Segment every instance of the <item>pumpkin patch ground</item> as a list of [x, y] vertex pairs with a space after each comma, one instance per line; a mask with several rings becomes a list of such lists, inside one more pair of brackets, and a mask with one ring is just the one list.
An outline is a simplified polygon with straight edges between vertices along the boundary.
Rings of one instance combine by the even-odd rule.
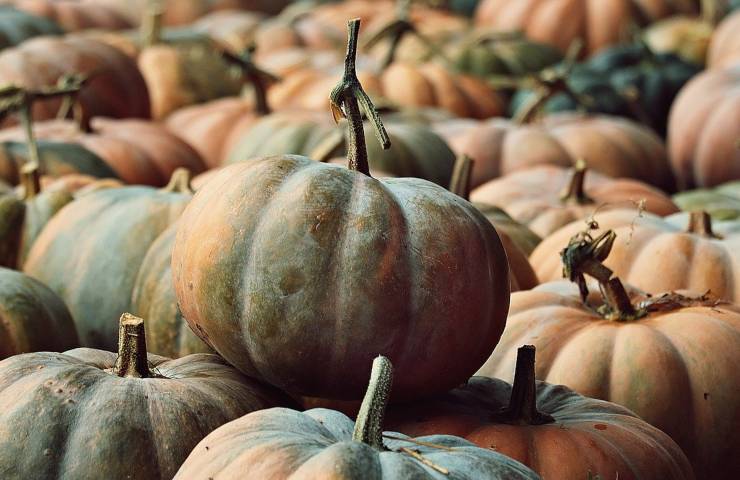
[[316, 480], [726, 480], [740, 478], [740, 1], [720, 0], [2, 0], [0, 7], [0, 480]]

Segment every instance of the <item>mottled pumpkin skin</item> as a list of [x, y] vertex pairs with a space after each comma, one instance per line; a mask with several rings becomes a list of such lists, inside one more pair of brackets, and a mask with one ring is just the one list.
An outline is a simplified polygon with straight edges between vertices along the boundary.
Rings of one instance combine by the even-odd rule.
[[[86, 120], [98, 115], [116, 118], [148, 118], [150, 106], [146, 84], [134, 60], [116, 49], [101, 42], [79, 36], [68, 35], [61, 37], [40, 37], [29, 40], [16, 47], [5, 49], [0, 54], [0, 84], [10, 83], [33, 89], [55, 85], [59, 77], [76, 73], [90, 75], [90, 80], [77, 97]], [[60, 105], [61, 99], [50, 99], [35, 103], [33, 110], [33, 119], [40, 120], [55, 118]]]
[[[699, 234], [687, 233], [688, 219], [685, 213], [672, 215], [664, 219], [644, 212], [640, 217], [635, 210], [620, 210], [599, 213], [595, 218], [601, 228], [593, 232], [597, 235], [606, 230], [613, 229], [617, 235], [612, 251], [604, 263], [626, 282], [651, 293], [679, 290], [702, 292], [710, 291], [713, 296], [735, 302], [740, 301], [740, 222], [715, 223], [714, 231], [724, 238], [710, 238]], [[585, 222], [578, 221], [565, 226], [548, 237], [537, 247], [529, 258], [541, 282], [556, 280], [562, 278], [562, 267], [559, 252], [566, 247], [570, 238], [585, 229]]]
[[172, 279], [171, 264], [172, 249], [177, 231], [177, 223], [173, 223], [152, 243], [143, 260], [133, 287], [131, 307], [134, 314], [146, 319], [145, 325], [148, 350], [153, 353], [173, 358], [196, 353], [211, 353], [214, 351], [194, 334], [183, 317], [178, 307]]
[[733, 66], [708, 70], [696, 77], [683, 88], [673, 105], [670, 113], [668, 143], [672, 168], [680, 186], [684, 189], [695, 187], [711, 187], [733, 180], [740, 180], [740, 148], [736, 145], [740, 134], [740, 122], [737, 117], [740, 110], [740, 65], [736, 62]]
[[60, 26], [46, 18], [28, 13], [10, 6], [0, 6], [0, 49], [17, 45], [33, 37], [43, 35], [61, 35], [63, 32]]
[[697, 13], [696, 3], [692, 0], [557, 0], [482, 0], [476, 10], [475, 19], [476, 25], [488, 27], [498, 31], [523, 31], [527, 37], [540, 42], [552, 44], [565, 53], [571, 42], [578, 38], [583, 40], [588, 54], [594, 53], [610, 45], [629, 39], [629, 28], [633, 23], [645, 20], [653, 20], [677, 13]]
[[708, 66], [711, 68], [716, 68], [728, 66], [735, 64], [740, 60], [740, 34], [737, 33], [740, 29], [740, 9], [726, 17], [717, 27], [712, 37], [708, 54]]
[[[670, 436], [683, 450], [691, 462], [697, 478], [735, 478], [740, 472], [740, 433], [736, 427], [740, 419], [740, 378], [736, 373], [740, 357], [740, 311], [737, 306], [712, 301], [650, 313], [635, 321], [607, 321], [581, 302], [576, 287], [563, 281], [544, 284], [530, 291], [514, 293], [506, 330], [496, 350], [477, 374], [510, 380], [514, 369], [517, 348], [526, 343], [537, 347], [536, 378], [549, 383], [566, 385], [581, 394], [623, 405]], [[633, 289], [631, 293], [633, 302], [646, 297]], [[591, 295], [591, 305], [598, 305], [597, 295]]]
[[500, 236], [504, 234], [509, 237], [514, 245], [522, 251], [525, 255], [529, 256], [534, 249], [543, 239], [526, 226], [516, 221], [505, 211], [498, 207], [484, 203], [478, 202], [473, 202], [473, 204], [486, 218], [496, 229]]
[[19, 272], [0, 267], [0, 359], [23, 353], [38, 351], [61, 351], [79, 346], [78, 339], [73, 320], [63, 301], [43, 284]]
[[562, 195], [569, 185], [574, 170], [550, 165], [543, 165], [515, 172], [488, 182], [475, 189], [471, 194], [471, 201], [499, 206], [507, 211], [515, 219], [531, 228], [534, 232], [544, 238], [561, 227], [577, 220], [584, 220], [594, 213], [616, 208], [637, 208], [642, 201], [646, 211], [662, 216], [676, 213], [678, 209], [668, 196], [659, 190], [644, 183], [630, 179], [613, 179], [595, 172], [586, 172], [584, 186], [585, 195], [592, 200], [579, 203], [574, 200], [562, 200]]
[[[326, 409], [314, 409], [303, 412], [282, 408], [273, 408], [247, 415], [214, 431], [198, 444], [178, 472], [175, 479], [216, 478], [226, 480], [249, 479], [281, 479], [286, 478], [305, 479], [328, 478], [343, 480], [360, 480], [445, 479], [454, 480], [505, 479], [509, 480], [540, 479], [537, 475], [525, 466], [496, 452], [480, 448], [465, 440], [447, 435], [420, 436], [417, 440], [448, 448], [436, 448], [398, 440], [384, 439], [384, 444], [390, 450], [380, 451], [362, 442], [352, 441], [353, 421], [341, 413]], [[402, 447], [413, 449], [435, 465], [448, 470], [449, 474], [442, 474], [409, 455], [395, 451]], [[409, 438], [400, 433], [385, 432], [395, 437]]]
[[42, 191], [29, 196], [19, 195], [15, 192], [0, 195], [0, 242], [4, 245], [0, 250], [0, 266], [20, 269], [23, 265], [33, 244], [38, 237], [44, 227], [60, 209], [73, 200], [72, 196], [69, 192], [59, 191]]
[[[391, 116], [384, 123], [391, 141], [391, 147], [384, 151], [375, 139], [375, 134], [370, 124], [365, 123], [365, 136], [369, 162], [371, 170], [380, 171], [399, 177], [417, 177], [445, 186], [449, 184], [455, 160], [455, 155], [442, 138], [428, 127], [419, 122]], [[330, 136], [336, 135], [336, 128], [331, 121], [331, 117], [317, 112], [290, 112], [268, 115], [252, 125], [248, 133], [242, 136], [229, 153], [226, 163], [232, 163], [253, 160], [267, 155], [289, 154], [308, 155]], [[336, 149], [337, 155], [346, 154], [346, 145], [340, 142]]]
[[86, 478], [168, 479], [173, 477], [190, 450], [208, 433], [223, 424], [255, 410], [290, 404], [289, 400], [272, 388], [245, 377], [215, 355], [200, 354], [173, 360], [154, 355], [148, 357], [150, 368], [160, 377], [150, 378], [121, 378], [110, 372], [117, 358], [115, 353], [91, 349], [76, 349], [61, 353], [42, 352], [16, 356], [0, 362], [0, 473], [3, 479], [49, 478], [71, 480]]
[[589, 169], [613, 177], [624, 177], [637, 179], [666, 190], [673, 190], [674, 183], [668, 163], [667, 151], [660, 138], [647, 129], [629, 120], [605, 115], [586, 115], [564, 112], [547, 116], [536, 123], [522, 125], [503, 118], [494, 118], [481, 122], [463, 119], [435, 122], [435, 129], [448, 143], [456, 154], [465, 154], [475, 160], [470, 187], [474, 188], [492, 179], [520, 170], [543, 164], [571, 167], [581, 158], [585, 161]]
[[388, 428], [414, 436], [447, 434], [463, 437], [483, 448], [489, 448], [523, 463], [534, 470], [544, 479], [584, 479], [596, 477], [607, 479], [615, 478], [637, 480], [694, 479], [691, 466], [679, 447], [667, 435], [638, 418], [633, 412], [615, 404], [582, 396], [563, 386], [536, 381], [536, 403], [538, 411], [553, 417], [555, 422], [538, 425], [520, 425], [504, 423], [496, 420], [496, 415], [508, 406], [513, 386], [502, 380], [483, 377], [473, 377], [466, 384], [438, 397], [406, 405], [391, 406], [385, 418]]
[[700, 189], [681, 192], [673, 196], [674, 202], [684, 211], [702, 210], [708, 212], [714, 220], [734, 220], [740, 218], [740, 181], [732, 181], [711, 189]]
[[[90, 121], [91, 132], [82, 131], [74, 121], [62, 120], [53, 120], [35, 123], [34, 134], [36, 138], [44, 141], [50, 151], [47, 156], [57, 154], [61, 161], [75, 162], [79, 152], [73, 149], [49, 148], [48, 144], [68, 143], [77, 144], [105, 162], [115, 176], [127, 183], [157, 186], [164, 186], [175, 170], [180, 167], [186, 168], [195, 175], [207, 169], [199, 154], [184, 141], [159, 124], [148, 120], [128, 119], [122, 120], [98, 117]], [[19, 126], [2, 130], [0, 134], [0, 141], [25, 141], [25, 132]], [[0, 163], [10, 163], [12, 159], [0, 153]]]
[[131, 28], [133, 24], [128, 21], [120, 12], [108, 6], [96, 4], [90, 1], [84, 2], [77, 0], [15, 0], [11, 2], [19, 9], [48, 19], [57, 23], [67, 32], [91, 29], [117, 30]]
[[117, 341], [117, 321], [121, 314], [131, 310], [131, 295], [137, 274], [150, 245], [181, 213], [192, 195], [144, 187], [124, 187], [99, 190], [83, 196], [60, 211], [48, 224], [31, 249], [23, 271], [45, 283], [67, 303], [76, 323], [82, 345], [114, 349]]
[[377, 354], [388, 356], [395, 366], [394, 399], [407, 399], [447, 390], [467, 378], [492, 350], [505, 323], [509, 290], [508, 267], [502, 244], [489, 222], [466, 201], [429, 182], [416, 179], [389, 179], [377, 180], [342, 167], [315, 162], [303, 157], [284, 155], [226, 167], [200, 189], [182, 218], [173, 253], [173, 275], [181, 311], [196, 333], [207, 341], [230, 363], [292, 393], [315, 397], [361, 399], [366, 383], [355, 372], [366, 371]]

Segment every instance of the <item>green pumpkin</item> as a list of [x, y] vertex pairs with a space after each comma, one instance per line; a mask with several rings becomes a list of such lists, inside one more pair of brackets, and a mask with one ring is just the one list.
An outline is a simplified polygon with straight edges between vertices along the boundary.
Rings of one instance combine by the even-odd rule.
[[693, 211], [700, 210], [708, 212], [714, 220], [733, 220], [740, 219], [740, 181], [734, 181], [719, 186], [712, 189], [699, 189], [682, 192], [673, 196], [673, 200], [683, 211]]
[[530, 41], [525, 38], [518, 38], [514, 37], [479, 41], [448, 47], [447, 53], [458, 70], [464, 73], [485, 77], [491, 75], [510, 75], [519, 76], [539, 71], [561, 61], [563, 57], [560, 51], [551, 46]]
[[18, 10], [10, 6], [0, 6], [0, 49], [15, 46], [30, 38], [42, 35], [60, 35], [64, 33], [59, 25], [49, 19], [33, 15], [23, 11]]
[[64, 303], [56, 294], [40, 282], [19, 272], [0, 267], [0, 360], [23, 353], [39, 351], [62, 351], [78, 346], [78, 338], [72, 317]]
[[[385, 151], [375, 140], [372, 127], [368, 122], [364, 124], [368, 158], [371, 169], [399, 177], [417, 177], [445, 186], [449, 184], [456, 156], [443, 139], [435, 133], [415, 114], [394, 114], [387, 117], [386, 127], [391, 140], [391, 148]], [[347, 152], [345, 137], [331, 122], [330, 117], [324, 116], [295, 114], [291, 112], [271, 114], [257, 121], [251, 129], [234, 148], [228, 156], [226, 165], [272, 155], [291, 154], [310, 156], [317, 159], [317, 154], [327, 160], [332, 156], [344, 156]]]
[[[541, 111], [546, 112], [568, 111], [580, 109], [595, 113], [601, 113], [631, 118], [647, 125], [662, 136], [666, 135], [668, 113], [675, 97], [686, 82], [701, 71], [701, 67], [687, 62], [672, 53], [653, 53], [643, 44], [632, 44], [612, 47], [587, 61], [575, 66], [566, 80], [568, 87], [575, 93], [586, 99], [588, 103], [580, 105], [569, 93], [558, 93], [548, 100]], [[514, 116], [528, 103], [534, 93], [529, 90], [519, 90], [510, 103], [510, 113]]]

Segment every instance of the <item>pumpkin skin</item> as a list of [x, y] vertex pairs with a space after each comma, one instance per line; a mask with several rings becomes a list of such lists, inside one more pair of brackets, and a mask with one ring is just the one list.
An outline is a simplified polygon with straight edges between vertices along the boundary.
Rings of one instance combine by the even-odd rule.
[[501, 237], [505, 236], [509, 238], [513, 244], [526, 255], [528, 256], [543, 239], [526, 226], [518, 222], [502, 209], [495, 206], [483, 203], [472, 203], [486, 218], [496, 229]]
[[711, 69], [699, 75], [686, 85], [676, 99], [670, 112], [668, 143], [672, 168], [681, 188], [710, 187], [732, 180], [740, 179], [740, 151], [737, 147], [737, 140], [740, 136], [740, 124], [737, 120], [737, 113], [740, 108], [740, 64], [726, 69]]
[[644, 209], [661, 217], [678, 212], [678, 208], [669, 197], [657, 189], [638, 181], [629, 179], [613, 179], [594, 172], [584, 172], [586, 180], [581, 195], [573, 194], [564, 199], [574, 174], [574, 170], [550, 165], [543, 165], [516, 172], [490, 181], [480, 186], [471, 193], [471, 199], [476, 202], [499, 206], [504, 209], [516, 219], [530, 228], [538, 235], [544, 238], [563, 226], [577, 220], [585, 220], [597, 211], [601, 212], [607, 209], [637, 207], [644, 200]]
[[674, 16], [662, 20], [653, 24], [645, 31], [643, 36], [645, 41], [654, 52], [661, 53], [674, 53], [689, 62], [699, 65], [706, 65], [709, 47], [714, 31], [714, 25], [702, 18], [686, 16]]
[[536, 382], [536, 403], [539, 411], [554, 418], [554, 423], [536, 424], [510, 424], [497, 420], [495, 416], [508, 406], [513, 386], [505, 381], [484, 377], [473, 377], [463, 385], [441, 396], [408, 404], [391, 406], [386, 416], [386, 424], [392, 429], [414, 436], [446, 434], [463, 437], [483, 448], [489, 448], [523, 463], [537, 472], [542, 478], [553, 479], [619, 478], [624, 479], [694, 479], [689, 462], [679, 448], [667, 435], [643, 421], [627, 409], [614, 404], [581, 396], [565, 386]]
[[[148, 118], [150, 107], [146, 84], [134, 61], [116, 49], [92, 39], [76, 36], [40, 37], [29, 40], [18, 46], [0, 51], [0, 83], [17, 85], [33, 89], [54, 85], [60, 76], [75, 74], [90, 75], [90, 79], [77, 97], [83, 113], [83, 120], [87, 121], [94, 116], [101, 116], [117, 118]], [[34, 103], [33, 117], [36, 121], [55, 118], [60, 105], [59, 98]]]
[[116, 319], [124, 312], [131, 310], [131, 295], [138, 272], [150, 246], [163, 231], [178, 218], [192, 196], [186, 185], [174, 184], [160, 190], [142, 186], [102, 189], [83, 196], [60, 211], [47, 225], [31, 249], [23, 271], [45, 283], [66, 302], [75, 320], [82, 345], [114, 349], [116, 344]]
[[713, 220], [735, 220], [740, 218], [740, 181], [735, 181], [724, 184], [712, 189], [701, 189], [681, 192], [673, 196], [673, 200], [682, 210], [687, 211], [701, 210], [709, 213]]
[[579, 38], [584, 40], [586, 53], [590, 55], [610, 45], [618, 43], [628, 38], [630, 24], [635, 22], [640, 23], [642, 19], [653, 20], [677, 13], [697, 13], [696, 3], [691, 0], [684, 0], [677, 2], [665, 0], [562, 0], [554, 2], [550, 0], [481, 0], [475, 14], [475, 25], [488, 27], [496, 31], [522, 31], [532, 40], [553, 45], [565, 52], [573, 40]]
[[[380, 480], [429, 479], [469, 480], [480, 479], [539, 479], [536, 474], [519, 463], [495, 452], [477, 447], [465, 440], [447, 435], [436, 435], [421, 437], [416, 440], [455, 449], [455, 452], [398, 440], [385, 439], [383, 444], [392, 451], [381, 451], [361, 442], [352, 441], [353, 421], [340, 412], [326, 409], [313, 409], [301, 412], [283, 408], [274, 408], [250, 414], [216, 429], [198, 444], [178, 472], [174, 479], [215, 478], [226, 480], [275, 478], [294, 478], [299, 479], [332, 478], [347, 480], [374, 479]], [[401, 447], [412, 448], [433, 464], [447, 470], [449, 474], [441, 474], [409, 455], [393, 451]], [[385, 432], [397, 438], [409, 438], [404, 435], [393, 432]]]
[[[160, 376], [145, 378], [119, 377], [110, 372], [116, 361], [117, 353], [83, 348], [60, 353], [43, 352], [15, 356], [0, 363], [0, 405], [4, 406], [0, 415], [0, 470], [4, 478], [54, 478], [62, 480], [92, 478], [171, 479], [190, 451], [209, 431], [248, 412], [278, 405], [290, 405], [290, 401], [278, 392], [240, 374], [216, 355], [198, 354], [174, 360], [154, 355], [148, 355], [148, 363]], [[136, 468], [124, 459], [136, 459]]]
[[[456, 156], [440, 136], [421, 123], [403, 118], [403, 113], [395, 117], [389, 115], [384, 123], [391, 139], [391, 147], [384, 151], [374, 139], [374, 133], [370, 124], [365, 124], [365, 135], [369, 161], [371, 169], [400, 177], [417, 177], [445, 186], [449, 184]], [[310, 155], [319, 146], [335, 137], [337, 133], [336, 127], [332, 124], [330, 116], [314, 112], [279, 112], [265, 117], [254, 123], [246, 134], [242, 136], [229, 152], [226, 163], [243, 162], [269, 155], [288, 154]], [[339, 155], [346, 153], [346, 141], [339, 137], [334, 150]]]
[[[120, 120], [105, 118], [93, 118], [90, 123], [91, 132], [82, 131], [74, 121], [56, 120], [35, 123], [34, 128], [34, 136], [39, 139], [54, 142], [76, 143], [100, 158], [107, 164], [117, 177], [127, 183], [157, 186], [164, 186], [177, 168], [185, 168], [195, 174], [202, 172], [206, 169], [203, 161], [195, 150], [159, 124], [149, 121], [132, 119]], [[20, 126], [0, 131], [0, 140], [9, 141], [18, 141], [25, 138], [25, 134]], [[0, 155], [0, 161], [4, 160]]]
[[45, 17], [61, 26], [64, 31], [68, 32], [91, 29], [118, 30], [130, 28], [133, 26], [125, 17], [116, 10], [105, 5], [101, 5], [90, 2], [81, 2], [77, 0], [13, 0], [14, 6], [19, 9], [41, 17]]
[[59, 25], [45, 18], [28, 13], [9, 6], [0, 6], [0, 49], [17, 45], [31, 38], [42, 35], [61, 35], [63, 32]]
[[145, 318], [146, 336], [149, 351], [164, 356], [175, 358], [197, 353], [213, 353], [212, 349], [193, 333], [179, 310], [172, 280], [171, 265], [172, 250], [177, 230], [177, 223], [173, 223], [151, 244], [142, 262], [133, 286], [131, 308], [135, 315]]
[[231, 47], [232, 51], [241, 52], [248, 48], [252, 42], [259, 44], [255, 39], [255, 33], [262, 23], [269, 17], [253, 11], [225, 10], [216, 10], [205, 15], [189, 25], [189, 29], [209, 36]]
[[711, 68], [720, 68], [736, 64], [740, 58], [740, 36], [737, 32], [740, 27], [740, 9], [726, 17], [717, 27], [712, 37], [708, 54], [708, 66]]
[[[575, 66], [566, 80], [568, 87], [575, 93], [591, 99], [592, 104], [582, 107], [569, 93], [558, 93], [548, 100], [540, 111], [547, 112], [584, 110], [590, 112], [627, 117], [647, 125], [660, 135], [665, 137], [670, 107], [681, 88], [701, 70], [700, 66], [685, 61], [673, 53], [653, 53], [643, 44], [615, 46], [604, 51], [585, 62]], [[509, 109], [512, 116], [516, 116], [535, 93], [530, 90], [520, 90], [512, 99]]]
[[[684, 213], [669, 216], [664, 219], [647, 213], [638, 216], [637, 211], [620, 209], [606, 212], [595, 216], [600, 228], [594, 234], [613, 229], [617, 235], [611, 254], [604, 263], [626, 282], [650, 293], [684, 290], [699, 292], [711, 292], [712, 296], [735, 302], [740, 301], [740, 223], [728, 222], [724, 226], [719, 222], [714, 222], [713, 230], [723, 238], [710, 237], [700, 231], [688, 234], [689, 216]], [[543, 282], [556, 280], [563, 277], [558, 252], [566, 247], [570, 238], [585, 228], [584, 222], [579, 221], [570, 224], [553, 233], [538, 246], [529, 258], [539, 279]]]
[[506, 119], [494, 118], [481, 122], [462, 120], [435, 122], [435, 129], [448, 143], [455, 153], [469, 155], [474, 161], [471, 184], [473, 189], [492, 179], [520, 170], [543, 164], [570, 167], [579, 159], [583, 159], [590, 170], [614, 177], [634, 178], [669, 191], [673, 190], [674, 183], [668, 164], [667, 152], [659, 137], [630, 120], [602, 115], [588, 115], [564, 112], [548, 115], [532, 124], [518, 124]]
[[[511, 311], [504, 336], [492, 356], [479, 371], [479, 375], [510, 379], [518, 346], [524, 343], [534, 344], [539, 352], [535, 377], [549, 383], [566, 385], [581, 394], [623, 405], [670, 436], [682, 449], [692, 464], [697, 478], [733, 478], [740, 472], [738, 431], [735, 427], [740, 419], [738, 396], [740, 385], [735, 370], [740, 358], [740, 312], [736, 306], [711, 300], [684, 306], [679, 305], [652, 312], [634, 321], [605, 320], [581, 301], [576, 287], [565, 282], [552, 282], [512, 296]], [[646, 296], [633, 288], [630, 292], [633, 304]], [[599, 305], [595, 295], [591, 295], [590, 305]], [[632, 241], [639, 242], [638, 233]]]
[[18, 269], [22, 268], [32, 246], [44, 227], [59, 210], [74, 199], [69, 192], [58, 190], [45, 191], [41, 189], [39, 184], [38, 171], [30, 173], [24, 173], [24, 192], [20, 194], [13, 192], [5, 194], [0, 194], [0, 242], [3, 246], [0, 250], [0, 266]]
[[453, 59], [456, 66], [460, 71], [473, 75], [484, 77], [492, 75], [505, 75], [520, 76], [530, 73], [534, 73], [560, 62], [563, 54], [551, 46], [530, 41], [525, 38], [513, 38], [509, 39], [495, 39], [478, 43], [467, 43], [463, 41], [446, 48], [447, 55]]
[[63, 301], [43, 284], [19, 272], [0, 267], [0, 360], [23, 353], [38, 351], [61, 351], [75, 347], [79, 344], [73, 320]]
[[[417, 179], [375, 179], [341, 167], [315, 162], [303, 157], [283, 155], [225, 167], [199, 190], [182, 218], [173, 253], [173, 274], [180, 307], [190, 326], [232, 364], [296, 395], [358, 400], [365, 384], [350, 372], [363, 370], [379, 352], [393, 360], [398, 371], [393, 398], [403, 400], [449, 389], [468, 377], [495, 345], [505, 322], [509, 283], [505, 252], [491, 224], [466, 201], [431, 183]], [[459, 359], [453, 365], [445, 359], [438, 369], [434, 360], [449, 355]], [[426, 358], [425, 368], [420, 370], [417, 358]], [[340, 339], [353, 338], [352, 348]], [[336, 291], [336, 296], [326, 297], [326, 291]], [[281, 355], [287, 347], [293, 354]]]

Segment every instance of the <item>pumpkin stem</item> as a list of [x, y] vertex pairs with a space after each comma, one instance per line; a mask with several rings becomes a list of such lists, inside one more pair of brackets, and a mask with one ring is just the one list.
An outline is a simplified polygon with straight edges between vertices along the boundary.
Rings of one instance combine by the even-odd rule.
[[28, 149], [29, 159], [27, 163], [31, 165], [31, 168], [40, 168], [40, 157], [37, 142], [33, 130], [33, 121], [31, 111], [32, 103], [28, 100], [20, 109], [19, 113], [21, 122], [25, 133]]
[[150, 376], [147, 357], [144, 322], [141, 318], [125, 312], [120, 318], [119, 325], [119, 331], [118, 354], [113, 370], [114, 374], [121, 377], [146, 378]]
[[194, 194], [194, 190], [191, 185], [192, 174], [187, 168], [179, 167], [172, 174], [168, 183], [160, 190], [164, 192]]
[[514, 380], [509, 404], [496, 419], [506, 423], [520, 425], [538, 425], [555, 422], [553, 417], [537, 410], [537, 392], [535, 380], [535, 345], [524, 345], [517, 350], [517, 356]]
[[607, 308], [601, 312], [604, 317], [612, 320], [623, 321], [633, 320], [643, 316], [644, 312], [637, 309], [632, 305], [630, 298], [625, 289], [622, 283], [618, 277], [614, 277], [605, 282], [600, 282], [600, 286]]
[[594, 203], [593, 199], [592, 199], [586, 195], [584, 187], [584, 182], [587, 170], [587, 166], [584, 160], [579, 158], [576, 162], [568, 185], [561, 196], [561, 201], [565, 203], [575, 203], [581, 205]]
[[79, 92], [90, 77], [86, 75], [72, 74], [74, 75], [65, 75], [60, 78], [57, 83], [58, 88], [69, 89], [69, 92], [62, 97], [62, 102], [56, 116], [57, 119], [66, 119], [71, 115], [80, 130], [88, 133], [93, 132], [89, 120], [85, 116], [81, 105], [78, 100], [78, 96]]
[[711, 25], [715, 26], [721, 18], [723, 12], [719, 5], [717, 0], [700, 0], [701, 9], [700, 7], [701, 17], [703, 21]]
[[689, 215], [689, 220], [686, 232], [709, 238], [722, 238], [713, 232], [711, 216], [705, 211], [691, 211]]
[[453, 169], [452, 177], [450, 182], [449, 191], [469, 201], [470, 196], [472, 175], [472, 170], [474, 162], [472, 158], [465, 154], [462, 154], [458, 156], [457, 155]]
[[254, 89], [255, 97], [255, 110], [260, 115], [267, 115], [272, 111], [268, 103], [267, 94], [267, 90], [268, 86], [281, 80], [280, 77], [258, 67], [254, 61], [254, 53], [257, 47], [253, 44], [240, 53], [233, 53], [226, 47], [222, 45], [216, 44], [216, 48], [224, 59], [230, 64], [237, 66], [242, 72], [247, 81], [251, 83]]
[[353, 434], [353, 440], [367, 444], [378, 450], [384, 450], [382, 439], [383, 420], [393, 381], [393, 366], [389, 359], [383, 356], [377, 356], [373, 362], [369, 384], [357, 417]]
[[356, 75], [356, 63], [357, 45], [360, 23], [360, 19], [355, 19], [348, 22], [348, 44], [343, 77], [330, 94], [330, 105], [335, 122], [342, 117], [347, 118], [349, 127], [348, 154], [349, 169], [358, 171], [370, 177], [367, 152], [364, 134], [363, 120], [360, 110], [361, 106], [375, 130], [376, 135], [383, 149], [388, 149], [390, 145], [390, 139], [371, 100], [364, 91]]
[[411, 0], [398, 0], [396, 4], [396, 18], [385, 25], [381, 28], [366, 41], [363, 48], [366, 50], [372, 48], [385, 38], [390, 38], [390, 45], [381, 63], [381, 70], [384, 70], [394, 62], [398, 48], [404, 36], [411, 34], [417, 37], [426, 48], [429, 55], [440, 58], [450, 66], [452, 63], [436, 43], [418, 30], [412, 22], [410, 18]]
[[149, 0], [144, 13], [140, 29], [140, 33], [141, 43], [143, 47], [149, 47], [157, 44], [161, 42], [163, 17], [165, 12], [165, 6], [161, 0]]
[[22, 166], [20, 173], [20, 183], [23, 187], [24, 193], [23, 192], [24, 199], [30, 199], [38, 195], [41, 191], [40, 176], [38, 163], [29, 162]]

